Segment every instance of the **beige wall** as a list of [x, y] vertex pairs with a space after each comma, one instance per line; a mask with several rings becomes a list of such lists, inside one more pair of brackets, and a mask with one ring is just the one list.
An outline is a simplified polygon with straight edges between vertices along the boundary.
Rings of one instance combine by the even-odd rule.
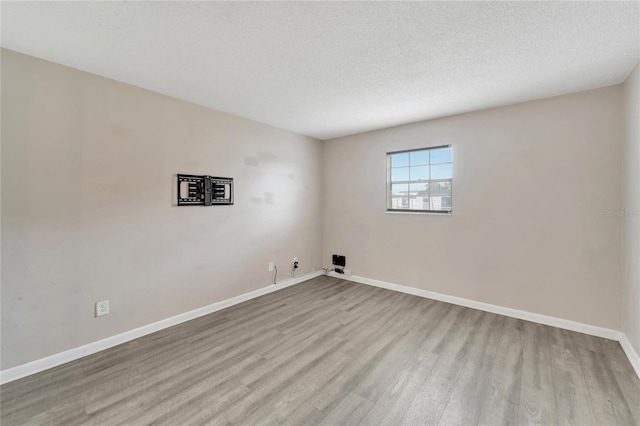
[[640, 65], [637, 65], [623, 86], [624, 90], [625, 126], [624, 161], [624, 198], [625, 202], [624, 231], [624, 270], [625, 302], [623, 330], [639, 355], [640, 352], [640, 197]]
[[[319, 141], [9, 51], [2, 50], [2, 370], [269, 285], [268, 261], [275, 261], [280, 268], [280, 280], [287, 277], [292, 256], [299, 256], [302, 273], [320, 266], [320, 221], [321, 145]], [[175, 173], [209, 174], [235, 177], [235, 206], [175, 207]], [[94, 301], [110, 299], [111, 315], [94, 319]]]
[[[326, 265], [332, 253], [346, 254], [348, 267], [356, 275], [614, 329], [621, 328], [622, 284], [622, 218], [605, 216], [605, 211], [620, 209], [622, 205], [621, 174], [622, 157], [621, 86], [607, 88], [413, 124], [327, 141], [324, 146], [324, 187], [323, 258]], [[453, 216], [385, 213], [386, 152], [452, 143], [453, 155]]]
[[[275, 261], [284, 280], [292, 256], [300, 257], [302, 273], [330, 262], [331, 253], [345, 254], [353, 274], [624, 331], [639, 351], [640, 327], [638, 252], [640, 246], [638, 218], [607, 215], [606, 210], [639, 209], [638, 67], [624, 85], [414, 124], [323, 142], [319, 141], [2, 49], [2, 275], [2, 370], [269, 285], [268, 261]], [[444, 144], [454, 145], [453, 216], [385, 214], [385, 152]], [[175, 173], [227, 175], [235, 178], [236, 205], [229, 207], [175, 207]], [[110, 299], [111, 315], [94, 319], [94, 301]], [[620, 186], [624, 149], [626, 187]]]

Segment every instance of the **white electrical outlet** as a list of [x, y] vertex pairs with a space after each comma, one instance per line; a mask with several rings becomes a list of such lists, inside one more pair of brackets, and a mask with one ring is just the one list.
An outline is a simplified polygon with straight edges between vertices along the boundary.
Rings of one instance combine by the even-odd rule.
[[102, 301], [96, 302], [95, 308], [96, 312], [95, 313], [96, 317], [97, 317], [109, 314], [109, 300], [104, 300]]
[[293, 262], [298, 262], [298, 258], [297, 257], [293, 257]]
[[274, 268], [274, 262], [269, 262], [268, 266], [268, 270], [269, 272], [273, 272]]

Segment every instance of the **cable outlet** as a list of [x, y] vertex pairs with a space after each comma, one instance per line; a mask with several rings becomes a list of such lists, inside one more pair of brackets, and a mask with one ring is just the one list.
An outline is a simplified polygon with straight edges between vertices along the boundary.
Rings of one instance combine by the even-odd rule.
[[268, 266], [268, 270], [269, 272], [273, 272], [274, 270], [274, 262], [269, 262]]
[[109, 314], [109, 300], [105, 300], [97, 302], [96, 301], [95, 309], [95, 313], [96, 317], [103, 316]]

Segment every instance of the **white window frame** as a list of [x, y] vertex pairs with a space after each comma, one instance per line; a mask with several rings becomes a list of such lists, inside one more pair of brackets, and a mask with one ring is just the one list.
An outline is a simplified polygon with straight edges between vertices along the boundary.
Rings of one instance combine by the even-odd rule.
[[[451, 215], [453, 211], [453, 151], [451, 144], [447, 145], [441, 145], [429, 147], [405, 150], [389, 152], [386, 153], [387, 167], [387, 190], [386, 211], [389, 212], [438, 214]], [[439, 164], [451, 164], [452, 170], [452, 177], [449, 179], [431, 179], [431, 175], [428, 180], [416, 180], [398, 181], [392, 182], [391, 177], [391, 155], [423, 151], [429, 151], [444, 148], [451, 148], [451, 163], [431, 163], [431, 156], [429, 153], [429, 166]], [[451, 187], [451, 207], [447, 210], [420, 209], [402, 208], [392, 208], [392, 202], [393, 198], [400, 198], [392, 196], [392, 183], [397, 184], [402, 184], [429, 183], [429, 192], [431, 189], [431, 182], [449, 182]], [[411, 203], [410, 194], [407, 194], [407, 199], [409, 206]], [[429, 207], [432, 205], [431, 195], [429, 193]], [[411, 164], [407, 167], [411, 168]]]

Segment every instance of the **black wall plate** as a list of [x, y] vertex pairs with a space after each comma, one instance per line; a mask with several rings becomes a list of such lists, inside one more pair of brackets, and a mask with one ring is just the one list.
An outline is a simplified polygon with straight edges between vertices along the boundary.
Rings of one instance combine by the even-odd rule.
[[332, 264], [338, 266], [342, 266], [342, 267], [346, 266], [346, 260], [345, 256], [339, 255], [334, 255], [336, 254], [332, 255]]

